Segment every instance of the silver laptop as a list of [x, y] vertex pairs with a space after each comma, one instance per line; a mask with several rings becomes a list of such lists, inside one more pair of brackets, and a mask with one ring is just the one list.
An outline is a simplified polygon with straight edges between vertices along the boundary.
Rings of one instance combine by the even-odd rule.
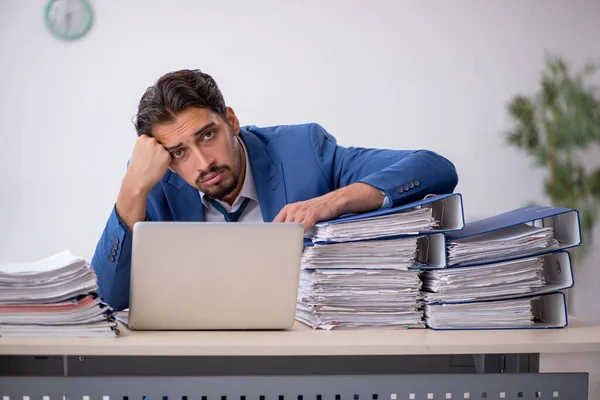
[[219, 330], [286, 329], [294, 325], [304, 231], [300, 223], [227, 223], [205, 222], [141, 222], [134, 225], [132, 247], [130, 301], [128, 324], [130, 329], [139, 330]]

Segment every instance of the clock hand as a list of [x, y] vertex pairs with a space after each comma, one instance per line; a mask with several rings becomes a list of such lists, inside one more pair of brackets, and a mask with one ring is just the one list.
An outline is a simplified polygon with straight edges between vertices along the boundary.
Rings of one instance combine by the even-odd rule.
[[70, 29], [71, 21], [72, 12], [70, 11], [69, 10], [65, 16], [66, 20], [66, 24], [67, 30], [66, 28], [67, 33], [70, 33]]

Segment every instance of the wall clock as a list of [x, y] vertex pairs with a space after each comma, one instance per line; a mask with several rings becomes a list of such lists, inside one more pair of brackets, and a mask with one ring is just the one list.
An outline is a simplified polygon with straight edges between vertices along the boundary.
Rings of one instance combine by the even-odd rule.
[[53, 35], [64, 40], [74, 40], [79, 38], [86, 34], [91, 27], [93, 18], [93, 11], [91, 6], [87, 0], [50, 0], [45, 8], [45, 21], [48, 28]]

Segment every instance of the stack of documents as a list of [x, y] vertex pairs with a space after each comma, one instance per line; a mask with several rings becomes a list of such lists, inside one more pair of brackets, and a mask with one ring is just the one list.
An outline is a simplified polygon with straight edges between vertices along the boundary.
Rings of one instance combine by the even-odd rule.
[[340, 218], [332, 221], [326, 221], [318, 223], [307, 232], [307, 237], [316, 243], [321, 242], [342, 242], [373, 239], [403, 235], [414, 235], [431, 230], [439, 224], [432, 216], [432, 208], [426, 207], [414, 209], [402, 210], [398, 212], [391, 212], [387, 214], [379, 212], [376, 212], [358, 216], [354, 215]]
[[302, 259], [302, 267], [306, 269], [331, 268], [358, 269], [390, 269], [407, 270], [414, 265], [417, 251], [418, 236], [392, 239], [322, 244], [318, 243], [304, 248]]
[[544, 287], [546, 283], [546, 279], [544, 275], [544, 256], [474, 266], [425, 271], [422, 275], [424, 296], [427, 302], [450, 302], [471, 301], [493, 297], [528, 294]]
[[317, 223], [306, 235], [309, 240], [304, 249], [302, 257], [302, 268], [298, 295], [296, 319], [316, 329], [382, 328], [386, 329], [424, 328], [421, 283], [418, 268], [424, 265], [431, 267], [443, 267], [445, 262], [445, 242], [442, 232], [457, 231], [463, 227], [462, 198], [458, 193], [427, 197], [427, 198], [407, 204], [360, 214], [347, 215], [334, 220]]
[[0, 264], [0, 337], [113, 337], [119, 334], [112, 309], [100, 300], [96, 293], [98, 288], [96, 276], [88, 262], [75, 256], [67, 250], [42, 260], [31, 263]]
[[448, 249], [448, 266], [467, 264], [503, 259], [523, 255], [551, 251], [559, 248], [559, 242], [555, 239], [553, 228], [549, 227], [536, 227], [525, 224], [521, 224], [507, 228], [457, 240], [450, 240], [447, 245]]
[[424, 328], [420, 291], [421, 282], [416, 271], [341, 269], [333, 270], [301, 270], [300, 286], [298, 298], [297, 319], [302, 322], [316, 329], [351, 328]]
[[570, 257], [567, 249], [581, 244], [579, 215], [577, 210], [558, 207], [529, 206], [509, 211], [484, 219], [467, 223], [463, 230], [447, 233], [447, 266], [443, 269], [424, 271], [421, 275], [424, 300], [424, 314], [427, 327], [434, 329], [463, 329], [554, 328], [567, 326], [566, 302], [562, 290], [573, 287], [573, 276]]

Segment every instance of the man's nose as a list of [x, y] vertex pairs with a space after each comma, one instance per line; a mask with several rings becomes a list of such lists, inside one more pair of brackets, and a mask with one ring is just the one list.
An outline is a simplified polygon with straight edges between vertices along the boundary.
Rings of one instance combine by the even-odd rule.
[[193, 148], [192, 151], [193, 158], [195, 162], [195, 169], [198, 171], [208, 171], [215, 161], [213, 157], [208, 154], [197, 148]]

